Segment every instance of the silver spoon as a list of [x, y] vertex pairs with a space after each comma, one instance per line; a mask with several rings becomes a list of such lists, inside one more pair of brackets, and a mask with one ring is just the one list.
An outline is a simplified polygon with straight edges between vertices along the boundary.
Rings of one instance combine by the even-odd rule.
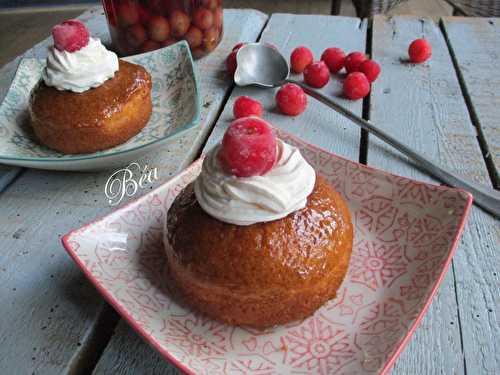
[[466, 190], [472, 193], [476, 204], [497, 217], [500, 217], [500, 192], [485, 186], [465, 180], [421, 155], [412, 149], [349, 110], [341, 106], [328, 97], [301, 82], [289, 79], [289, 68], [287, 60], [274, 47], [260, 43], [250, 43], [241, 48], [237, 54], [237, 69], [234, 76], [235, 83], [239, 86], [246, 86], [250, 85], [268, 88], [279, 87], [286, 83], [293, 83], [298, 85], [309, 95], [350, 119], [359, 126], [392, 146], [411, 159], [424, 170], [448, 185]]

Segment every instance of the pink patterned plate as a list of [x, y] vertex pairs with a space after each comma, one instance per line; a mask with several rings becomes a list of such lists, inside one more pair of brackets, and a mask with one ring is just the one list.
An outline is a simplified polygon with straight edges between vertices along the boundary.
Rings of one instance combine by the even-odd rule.
[[280, 130], [279, 136], [287, 142], [298, 146], [315, 169], [329, 180], [349, 203], [355, 226], [355, 241], [349, 272], [337, 296], [305, 321], [263, 332], [224, 325], [181, 307], [170, 299], [165, 287], [165, 258], [162, 246], [162, 227], [166, 212], [179, 191], [196, 177], [201, 167], [200, 159], [170, 181], [145, 196], [99, 220], [67, 234], [63, 239], [64, 246], [82, 270], [104, 296], [146, 341], [185, 372], [195, 374], [359, 374], [386, 373], [406, 344], [428, 307], [448, 267], [456, 247], [472, 202], [472, 196], [464, 191], [427, 184], [396, 176], [344, 159], [308, 144]]

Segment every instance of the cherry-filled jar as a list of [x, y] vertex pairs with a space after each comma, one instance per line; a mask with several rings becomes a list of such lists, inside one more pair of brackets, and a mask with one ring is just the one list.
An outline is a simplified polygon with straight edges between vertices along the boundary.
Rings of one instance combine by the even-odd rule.
[[180, 40], [186, 40], [190, 46], [193, 56], [199, 58], [214, 50], [221, 40], [223, 33], [223, 15], [222, 0], [103, 0], [103, 4], [106, 14], [113, 44], [118, 53], [124, 56], [150, 51], [170, 45]]

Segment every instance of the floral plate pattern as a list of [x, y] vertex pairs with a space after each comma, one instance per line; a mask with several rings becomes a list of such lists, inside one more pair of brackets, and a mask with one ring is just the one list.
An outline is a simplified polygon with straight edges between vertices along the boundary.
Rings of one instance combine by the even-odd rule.
[[41, 145], [36, 141], [29, 122], [28, 104], [31, 91], [39, 80], [46, 60], [30, 58], [22, 59], [10, 88], [0, 107], [0, 163], [47, 169], [76, 170], [103, 169], [125, 164], [142, 156], [154, 148], [166, 143], [198, 123], [200, 112], [200, 101], [197, 77], [190, 51], [186, 42], [180, 42], [175, 45], [150, 52], [125, 58], [125, 60], [144, 66], [152, 76], [152, 95], [153, 111], [149, 122], [141, 132], [127, 142], [110, 149], [90, 154], [65, 155]]
[[349, 271], [335, 299], [331, 300], [306, 320], [263, 332], [245, 328], [224, 325], [179, 305], [169, 297], [166, 286], [165, 259], [162, 243], [163, 222], [168, 209], [178, 193], [199, 174], [202, 160], [197, 161], [173, 179], [141, 198], [99, 220], [67, 234], [63, 239], [64, 247], [96, 287], [144, 339], [163, 355], [188, 374], [336, 374], [343, 375], [386, 374], [421, 320], [446, 272], [461, 235], [472, 201], [471, 195], [461, 190], [427, 184], [390, 174], [347, 160], [308, 144], [282, 131], [276, 130], [282, 139], [299, 147], [304, 156], [319, 173], [326, 177], [348, 202], [355, 226], [355, 241]]

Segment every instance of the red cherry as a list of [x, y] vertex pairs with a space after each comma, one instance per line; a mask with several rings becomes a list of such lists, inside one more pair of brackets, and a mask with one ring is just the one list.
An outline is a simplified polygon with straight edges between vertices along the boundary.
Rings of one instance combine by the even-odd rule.
[[367, 78], [363, 73], [359, 72], [354, 72], [349, 74], [344, 81], [343, 86], [343, 90], [344, 94], [348, 99], [355, 100], [363, 98], [369, 94], [370, 90], [370, 84]]
[[310, 49], [304, 46], [301, 46], [294, 49], [291, 54], [290, 58], [291, 68], [293, 72], [298, 73], [302, 73], [307, 66], [313, 62], [313, 55]]
[[258, 101], [247, 96], [239, 96], [235, 101], [233, 107], [233, 114], [235, 118], [240, 118], [244, 117], [253, 116], [262, 117], [263, 109], [262, 104]]
[[193, 13], [193, 21], [194, 25], [203, 30], [209, 29], [213, 24], [213, 13], [209, 10], [205, 8], [197, 8]]
[[151, 15], [147, 9], [140, 5], [138, 5], [139, 22], [143, 24], [147, 24], [150, 20], [151, 19]]
[[220, 6], [213, 11], [214, 15], [214, 27], [219, 28], [217, 29], [222, 29], [223, 25], [223, 10]]
[[300, 114], [304, 111], [307, 106], [307, 97], [302, 88], [295, 84], [289, 83], [282, 86], [279, 90], [276, 95], [276, 102], [278, 107], [282, 113], [291, 116], [295, 116]]
[[227, 173], [232, 174], [238, 177], [249, 177], [258, 175], [262, 175], [271, 170], [275, 163], [277, 155], [276, 144], [276, 138], [272, 129], [266, 121], [256, 117], [245, 117], [233, 121], [225, 133], [221, 145], [218, 156], [221, 165]]
[[201, 2], [203, 6], [207, 8], [212, 10], [218, 7], [218, 1], [216, 0], [202, 0]]
[[345, 55], [344, 51], [339, 48], [327, 48], [321, 56], [321, 60], [325, 62], [331, 73], [337, 73], [344, 67]]
[[195, 26], [191, 26], [187, 33], [184, 36], [189, 45], [192, 50], [200, 46], [202, 42], [203, 38], [203, 34], [201, 30]]
[[141, 52], [149, 52], [157, 49], [161, 47], [160, 43], [151, 40], [147, 40], [141, 47]]
[[210, 28], [210, 29], [204, 31], [203, 45], [204, 49], [208, 52], [212, 51], [216, 47], [219, 40], [220, 35], [220, 31], [215, 28]]
[[148, 26], [148, 33], [151, 39], [151, 40], [155, 41], [160, 42], [168, 38], [170, 33], [170, 27], [169, 23], [167, 19], [161, 16], [153, 16], [150, 20]]
[[344, 62], [346, 70], [348, 73], [355, 72], [359, 71], [360, 66], [363, 61], [367, 60], [367, 56], [364, 53], [360, 52], [353, 52], [349, 54], [346, 57]]
[[232, 51], [227, 57], [225, 62], [226, 68], [227, 71], [231, 78], [235, 77], [234, 76], [234, 74], [237, 68], [237, 61], [236, 54], [237, 56], [237, 51]]
[[417, 39], [412, 42], [409, 47], [408, 54], [409, 52], [410, 61], [414, 63], [423, 63], [431, 57], [432, 53], [432, 46], [426, 39], [422, 38], [421, 39]]
[[85, 25], [80, 21], [75, 19], [71, 19], [57, 25], [52, 28], [52, 34], [55, 48], [61, 51], [75, 52], [75, 51], [79, 50], [87, 45], [89, 41], [89, 33]]
[[170, 25], [171, 29], [172, 36], [179, 38], [183, 36], [188, 30], [190, 25], [190, 20], [188, 16], [184, 11], [176, 10], [172, 12], [169, 18]]
[[319, 61], [308, 65], [304, 71], [304, 79], [307, 84], [312, 87], [317, 88], [321, 88], [325, 86], [328, 82], [330, 78], [330, 74], [328, 69], [326, 65], [323, 61]]
[[145, 29], [144, 28], [141, 24], [135, 24], [127, 29], [126, 33], [125, 38], [127, 42], [130, 46], [135, 48], [140, 46], [141, 45], [145, 42], [147, 38], [147, 34]]
[[364, 73], [366, 77], [370, 83], [375, 81], [380, 73], [381, 69], [379, 64], [373, 60], [366, 60], [360, 64], [360, 72]]
[[135, 23], [139, 22], [139, 10], [137, 4], [134, 2], [122, 2], [118, 7], [118, 19], [121, 26], [124, 27], [135, 24]]

